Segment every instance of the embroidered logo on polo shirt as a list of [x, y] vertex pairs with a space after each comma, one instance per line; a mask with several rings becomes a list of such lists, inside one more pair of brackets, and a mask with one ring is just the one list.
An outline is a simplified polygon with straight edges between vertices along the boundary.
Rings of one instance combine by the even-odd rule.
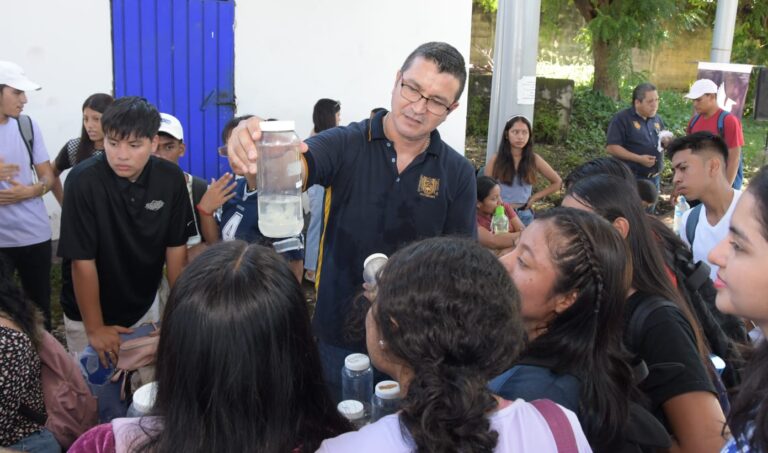
[[428, 177], [421, 174], [418, 187], [418, 193], [422, 196], [430, 198], [436, 198], [438, 194], [439, 190], [440, 179]]
[[636, 121], [633, 121], [633, 124], [635, 128], [639, 130], [641, 127], [640, 123]]
[[152, 211], [157, 211], [163, 207], [165, 203], [161, 200], [153, 200], [145, 205], [145, 209]]

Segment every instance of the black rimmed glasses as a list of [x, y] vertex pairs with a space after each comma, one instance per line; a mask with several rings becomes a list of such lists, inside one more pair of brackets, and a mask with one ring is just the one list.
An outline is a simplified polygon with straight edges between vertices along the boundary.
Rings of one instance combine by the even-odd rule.
[[414, 103], [418, 102], [422, 99], [426, 99], [426, 109], [431, 113], [435, 115], [443, 115], [450, 111], [450, 107], [439, 101], [422, 95], [416, 88], [409, 85], [401, 80], [401, 96], [408, 101]]

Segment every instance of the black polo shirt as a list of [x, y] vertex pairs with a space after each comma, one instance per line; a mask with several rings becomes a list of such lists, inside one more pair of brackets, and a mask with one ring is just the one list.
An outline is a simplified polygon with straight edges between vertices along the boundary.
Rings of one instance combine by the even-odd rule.
[[617, 113], [612, 119], [607, 129], [607, 145], [619, 145], [638, 155], [651, 155], [657, 157], [655, 167], [646, 167], [640, 164], [623, 160], [637, 177], [647, 178], [661, 172], [663, 165], [663, 155], [658, 150], [658, 143], [659, 133], [665, 129], [664, 123], [659, 114], [644, 120], [635, 110], [633, 106]]
[[432, 131], [430, 146], [399, 175], [397, 171], [395, 145], [384, 136], [382, 120], [386, 112], [381, 112], [372, 119], [328, 130], [306, 140], [310, 150], [305, 154], [308, 168], [308, 186], [319, 184], [326, 187], [324, 226], [317, 272], [317, 304], [313, 322], [315, 334], [323, 341], [347, 349], [362, 350], [364, 341], [349, 339], [345, 331], [346, 319], [354, 299], [362, 293], [364, 259], [372, 253], [381, 252], [390, 256], [403, 245], [422, 238], [446, 235], [476, 236], [476, 182], [474, 169], [470, 162], [442, 141], [437, 131]]
[[[61, 222], [61, 234], [58, 251], [59, 256], [73, 260], [95, 260], [98, 274], [99, 292], [104, 325], [131, 326], [143, 316], [153, 303], [163, 271], [166, 247], [186, 245], [190, 225], [194, 223], [183, 173], [179, 167], [152, 155], [135, 183], [116, 175], [108, 164], [104, 155], [99, 155], [75, 166], [67, 178]], [[72, 285], [67, 285], [62, 291], [62, 306], [67, 317], [74, 320], [82, 319], [76, 303]]]

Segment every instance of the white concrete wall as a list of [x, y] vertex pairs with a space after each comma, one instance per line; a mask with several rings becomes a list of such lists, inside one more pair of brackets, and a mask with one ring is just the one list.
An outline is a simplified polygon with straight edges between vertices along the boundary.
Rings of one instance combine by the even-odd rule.
[[[391, 91], [394, 86], [396, 73], [409, 53], [420, 44], [430, 41], [445, 41], [456, 47], [469, 63], [471, 20], [471, 0], [391, 0], [384, 2], [346, 0], [314, 0], [270, 2], [248, 0], [237, 2], [235, 17], [235, 83], [239, 114], [252, 113], [262, 116], [296, 120], [299, 136], [306, 137], [312, 128], [311, 113], [316, 100], [323, 97], [341, 100], [342, 124], [365, 119], [373, 107], [390, 108]], [[464, 152], [466, 88], [458, 109], [450, 114], [439, 130], [443, 139], [460, 152]]]
[[[113, 91], [110, 10], [109, 0], [75, 0], [68, 2], [57, 0], [15, 0], [2, 3], [3, 24], [0, 33], [0, 59], [13, 61], [22, 66], [29, 78], [43, 86], [42, 90], [27, 93], [28, 103], [23, 112], [34, 118], [40, 125], [44, 140], [52, 160], [67, 140], [80, 135], [82, 102], [92, 93]], [[54, 239], [58, 239], [60, 208], [50, 193], [45, 199], [51, 219]]]
[[[290, 2], [271, 2], [241, 0], [236, 4], [235, 53], [235, 88], [238, 99], [238, 114], [252, 113], [296, 121], [299, 134], [306, 137], [312, 126], [311, 115], [314, 102], [321, 97], [339, 99], [342, 105], [342, 120], [344, 124], [366, 118], [373, 107], [390, 107], [390, 97], [396, 74], [406, 56], [422, 42], [445, 41], [454, 45], [469, 60], [471, 21], [471, 1], [395, 0], [380, 2], [345, 0], [302, 0]], [[41, 91], [28, 93], [29, 102], [24, 111], [39, 122], [52, 160], [67, 140], [80, 134], [81, 104], [91, 93], [111, 92], [113, 88], [110, 7], [108, 0], [15, 0], [3, 5], [3, 25], [0, 29], [0, 59], [14, 61], [23, 67], [30, 78], [43, 86]], [[439, 129], [444, 140], [460, 152], [464, 151], [466, 88], [459, 105]], [[58, 238], [60, 210], [52, 195], [47, 195], [46, 200], [54, 232], [54, 239]]]

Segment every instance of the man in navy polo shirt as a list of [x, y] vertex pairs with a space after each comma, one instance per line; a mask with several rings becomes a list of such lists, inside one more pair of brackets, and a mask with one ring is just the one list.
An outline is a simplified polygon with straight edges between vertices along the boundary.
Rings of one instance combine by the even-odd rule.
[[[436, 129], [457, 106], [466, 81], [466, 71], [463, 56], [447, 43], [430, 42], [422, 45], [412, 52], [397, 73], [392, 89], [390, 112], [382, 111], [363, 121], [325, 131], [305, 141], [306, 187], [316, 184], [326, 187], [324, 224], [316, 279], [317, 303], [313, 323], [324, 368], [325, 378], [336, 399], [340, 398], [340, 373], [346, 354], [365, 351], [364, 339], [349, 332], [363, 329], [363, 316], [353, 317], [362, 289], [363, 261], [372, 253], [380, 252], [390, 255], [405, 244], [423, 238], [445, 235], [476, 236], [475, 212], [476, 184], [473, 166], [442, 140]], [[257, 152], [254, 141], [260, 138], [259, 118], [252, 118], [238, 127], [228, 141], [230, 164], [239, 173], [254, 172]]]
[[663, 167], [663, 157], [659, 149], [659, 134], [665, 128], [663, 120], [657, 114], [659, 103], [659, 97], [656, 87], [649, 83], [642, 83], [633, 90], [633, 106], [617, 113], [612, 119], [608, 127], [606, 151], [611, 155], [620, 159], [629, 166], [637, 179], [644, 179], [652, 181], [658, 190], [660, 186], [660, 174]]
[[105, 137], [105, 153], [84, 162], [73, 169], [67, 179], [61, 224], [59, 255], [72, 260], [72, 294], [62, 298], [64, 313], [66, 335], [70, 351], [81, 351], [89, 342], [106, 366], [106, 356], [115, 364], [120, 341], [118, 334], [131, 332], [130, 328], [146, 322], [159, 320], [157, 290], [166, 264], [169, 284], [173, 286], [186, 261], [186, 244], [193, 221], [184, 174], [177, 165], [151, 155], [157, 149], [160, 118], [157, 109], [142, 98], [125, 96], [108, 107], [101, 119]]

